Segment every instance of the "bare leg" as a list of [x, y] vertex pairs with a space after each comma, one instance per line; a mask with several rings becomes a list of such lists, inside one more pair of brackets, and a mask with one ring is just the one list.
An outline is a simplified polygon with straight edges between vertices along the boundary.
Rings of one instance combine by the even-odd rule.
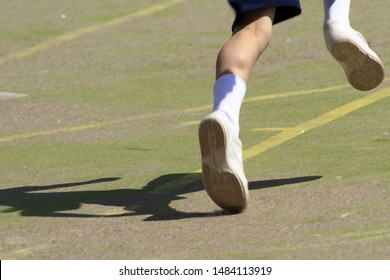
[[222, 208], [233, 213], [242, 212], [247, 206], [249, 197], [248, 188], [248, 182], [244, 173], [242, 157], [242, 144], [238, 137], [238, 127], [240, 107], [244, 97], [250, 73], [255, 63], [270, 41], [275, 8], [248, 13], [241, 18], [236, 27], [233, 35], [221, 49], [217, 59], [216, 72], [216, 81], [214, 89], [214, 112], [204, 118], [199, 127], [199, 139], [201, 151], [203, 184], [208, 194], [213, 201]]
[[233, 35], [225, 44], [220, 51], [217, 59], [216, 70], [216, 79], [225, 74], [234, 74], [242, 78], [246, 82], [248, 81], [252, 68], [259, 57], [268, 45], [270, 41], [272, 32], [272, 24], [275, 14], [275, 8], [262, 10], [249, 13], [242, 18], [235, 29]]
[[266, 48], [271, 38], [272, 30], [272, 25], [275, 14], [275, 8], [260, 10], [245, 14], [237, 23], [233, 34], [220, 50], [217, 60], [216, 67], [216, 82], [214, 88], [214, 111], [221, 111], [225, 113], [230, 121], [235, 134], [238, 136], [239, 132], [239, 121], [240, 107], [243, 101], [246, 91], [246, 85], [253, 67], [258, 58]]

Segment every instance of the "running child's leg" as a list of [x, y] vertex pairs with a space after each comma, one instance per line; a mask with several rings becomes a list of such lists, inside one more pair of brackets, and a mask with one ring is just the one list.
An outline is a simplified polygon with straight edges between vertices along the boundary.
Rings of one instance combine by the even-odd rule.
[[225, 113], [233, 126], [234, 132], [237, 137], [239, 133], [239, 116], [240, 108], [246, 92], [246, 85], [253, 67], [255, 63], [270, 41], [272, 32], [272, 24], [275, 13], [275, 8], [263, 10], [248, 13], [238, 21], [235, 28], [232, 36], [224, 45], [218, 54], [216, 66], [216, 81], [214, 87], [214, 111], [221, 111]]
[[239, 139], [239, 117], [241, 104], [245, 95], [246, 85], [255, 62], [267, 46], [271, 37], [273, 18], [276, 10], [272, 9], [260, 10], [245, 14], [237, 23], [232, 36], [222, 48], [217, 58], [216, 75], [216, 81], [214, 89], [214, 111], [203, 119], [199, 127], [199, 139], [201, 151], [203, 184], [210, 198], [219, 206], [227, 211], [235, 213], [243, 211], [247, 206], [249, 196], [248, 191], [248, 183], [244, 171], [242, 155], [242, 145]]
[[339, 62], [343, 69], [350, 84], [356, 89], [363, 91], [371, 90], [378, 86], [383, 80], [385, 75], [384, 71], [384, 67], [381, 61], [377, 55], [369, 46], [362, 34], [351, 28], [349, 19], [350, 5], [350, 0], [323, 0], [324, 8], [324, 36], [327, 48], [334, 58]]

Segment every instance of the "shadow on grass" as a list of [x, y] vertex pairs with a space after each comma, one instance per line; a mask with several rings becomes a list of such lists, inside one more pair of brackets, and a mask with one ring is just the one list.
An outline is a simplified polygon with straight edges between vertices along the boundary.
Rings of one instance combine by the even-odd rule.
[[[142, 189], [87, 190], [75, 191], [67, 191], [66, 188], [71, 188], [80, 186], [98, 184], [105, 184], [122, 179], [117, 177], [97, 179], [86, 181], [43, 186], [26, 186], [4, 189], [0, 189], [0, 206], [8, 206], [9, 208], [1, 212], [3, 213], [20, 211], [22, 216], [61, 217], [77, 217], [81, 218], [102, 217], [147, 216], [143, 221], [150, 221], [173, 220], [228, 215], [225, 211], [203, 212], [180, 212], [169, 206], [172, 201], [184, 199], [183, 195], [203, 190], [201, 178], [201, 174], [197, 173], [191, 173], [187, 174], [171, 174], [161, 176], [150, 182]], [[303, 177], [263, 181], [249, 182], [249, 190], [256, 190], [306, 182], [320, 179], [322, 176], [307, 176]], [[118, 214], [96, 214], [74, 213], [80, 208], [82, 204], [88, 204], [117, 207], [122, 207], [124, 211], [122, 211]]]

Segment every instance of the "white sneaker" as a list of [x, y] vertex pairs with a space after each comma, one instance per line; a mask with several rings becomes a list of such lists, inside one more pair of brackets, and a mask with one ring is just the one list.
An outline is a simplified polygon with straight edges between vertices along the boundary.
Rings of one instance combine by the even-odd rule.
[[324, 24], [324, 36], [327, 48], [332, 55], [342, 66], [349, 82], [355, 89], [365, 91], [373, 89], [379, 85], [383, 81], [385, 74], [383, 64], [375, 52], [369, 47], [367, 42], [361, 34], [353, 29], [345, 26], [337, 22], [333, 21]]
[[243, 211], [247, 206], [249, 197], [248, 190], [248, 182], [245, 176], [244, 172], [242, 154], [242, 145], [240, 140], [234, 134], [226, 115], [223, 112], [217, 111], [210, 114], [203, 119], [199, 127], [199, 138], [202, 160], [202, 174], [204, 187], [210, 197], [217, 205], [226, 210], [233, 213], [238, 213]]

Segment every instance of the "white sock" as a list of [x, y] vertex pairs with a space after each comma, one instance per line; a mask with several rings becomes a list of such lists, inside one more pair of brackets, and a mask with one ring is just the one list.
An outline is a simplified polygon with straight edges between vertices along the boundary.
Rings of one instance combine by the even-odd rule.
[[246, 91], [246, 84], [244, 80], [238, 76], [231, 74], [225, 74], [220, 77], [215, 83], [214, 88], [214, 111], [223, 111], [231, 122], [232, 126], [237, 137], [238, 137], [239, 133], [239, 120], [240, 108], [244, 98]]
[[350, 7], [350, 0], [323, 0], [324, 8], [324, 18], [325, 22], [332, 21], [337, 21], [349, 27], [350, 25], [349, 17]]

